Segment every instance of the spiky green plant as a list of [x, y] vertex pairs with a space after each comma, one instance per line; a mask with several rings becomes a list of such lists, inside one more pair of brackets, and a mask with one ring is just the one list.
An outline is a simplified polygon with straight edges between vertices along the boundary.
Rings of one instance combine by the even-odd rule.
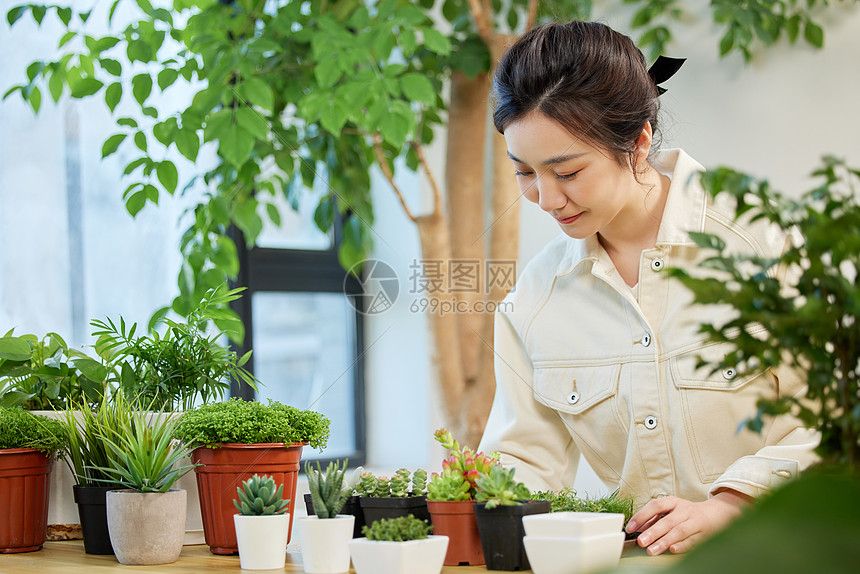
[[350, 494], [348, 490], [344, 489], [345, 473], [348, 461], [344, 460], [343, 464], [330, 462], [323, 473], [318, 462], [316, 469], [312, 468], [309, 462], [305, 464], [305, 471], [307, 476], [315, 514], [321, 519], [334, 518], [339, 513]]
[[85, 403], [63, 411], [60, 419], [65, 431], [65, 443], [62, 449], [62, 453], [78, 485], [87, 487], [102, 486], [121, 486], [110, 473], [100, 469], [112, 466], [111, 461], [114, 455], [103, 437], [108, 436], [115, 442], [119, 441], [123, 429], [130, 428], [132, 421], [132, 410], [129, 404], [118, 395], [102, 402], [95, 411]]
[[242, 482], [242, 486], [237, 488], [237, 498], [233, 500], [234, 505], [242, 515], [257, 516], [286, 514], [290, 500], [283, 498], [283, 484], [276, 486], [273, 478], [267, 475], [260, 476], [256, 474], [249, 479]]
[[433, 529], [432, 525], [409, 514], [409, 515], [391, 519], [383, 519], [376, 521], [370, 526], [363, 526], [362, 532], [368, 540], [383, 541], [404, 541], [417, 540], [426, 538]]
[[522, 482], [514, 481], [515, 468], [507, 469], [497, 465], [490, 468], [489, 473], [481, 475], [476, 482], [478, 490], [476, 497], [477, 502], [485, 502], [487, 510], [502, 506], [520, 505], [522, 500], [528, 500], [531, 496], [529, 491]]

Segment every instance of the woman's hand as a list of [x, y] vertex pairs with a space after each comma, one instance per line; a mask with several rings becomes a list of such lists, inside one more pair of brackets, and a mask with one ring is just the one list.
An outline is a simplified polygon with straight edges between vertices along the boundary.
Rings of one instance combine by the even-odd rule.
[[663, 497], [652, 500], [630, 519], [626, 528], [627, 532], [643, 531], [637, 539], [640, 546], [647, 549], [648, 554], [659, 555], [667, 549], [674, 554], [686, 552], [699, 542], [720, 530], [741, 513], [741, 509], [751, 501], [750, 497], [732, 490], [725, 490], [702, 502], [693, 502], [672, 496]]

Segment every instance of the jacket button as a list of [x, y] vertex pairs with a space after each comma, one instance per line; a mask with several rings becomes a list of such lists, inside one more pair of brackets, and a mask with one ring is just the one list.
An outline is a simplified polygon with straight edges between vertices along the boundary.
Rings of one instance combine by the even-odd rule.
[[577, 403], [579, 399], [579, 393], [575, 391], [572, 391], [567, 397], [567, 402], [572, 405]]
[[643, 346], [646, 347], [650, 346], [651, 342], [651, 335], [647, 333], [645, 333], [642, 337], [640, 341]]
[[665, 266], [664, 262], [661, 258], [657, 258], [651, 261], [651, 269], [656, 272], [658, 272], [662, 270]]
[[733, 379], [734, 378], [736, 374], [736, 370], [730, 367], [722, 370], [722, 375], [724, 379], [729, 380]]
[[645, 417], [644, 422], [645, 427], [650, 430], [656, 428], [657, 424], [657, 420], [656, 416], [652, 415], [648, 415], [650, 416]]

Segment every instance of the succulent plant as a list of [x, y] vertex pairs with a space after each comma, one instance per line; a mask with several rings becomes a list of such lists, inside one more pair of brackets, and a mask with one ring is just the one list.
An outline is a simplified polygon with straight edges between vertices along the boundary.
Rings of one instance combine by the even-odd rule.
[[434, 501], [463, 501], [471, 499], [470, 491], [471, 486], [468, 480], [460, 473], [449, 469], [444, 471], [440, 474], [434, 473], [427, 487], [428, 493], [428, 499]]
[[385, 476], [377, 476], [376, 479], [376, 488], [371, 496], [378, 497], [386, 497], [390, 496], [390, 483], [389, 479]]
[[344, 460], [342, 467], [340, 463], [330, 462], [323, 474], [318, 461], [316, 469], [312, 468], [309, 462], [305, 464], [305, 471], [308, 481], [315, 514], [321, 519], [334, 518], [339, 513], [350, 493], [349, 491], [344, 489], [344, 483], [345, 473], [348, 461]]
[[406, 516], [390, 519], [383, 519], [375, 522], [370, 526], [363, 526], [362, 532], [368, 540], [383, 541], [406, 541], [422, 539], [426, 538], [433, 527], [423, 520], [416, 518], [411, 514]]
[[427, 472], [422, 469], [418, 469], [413, 473], [412, 480], [412, 490], [411, 492], [412, 496], [422, 496], [426, 494], [427, 482]]
[[377, 478], [370, 472], [365, 472], [360, 475], [360, 478], [354, 489], [355, 494], [359, 496], [372, 496], [375, 494], [377, 485]]
[[514, 480], [515, 468], [506, 469], [497, 465], [490, 468], [489, 473], [480, 475], [477, 480], [478, 490], [476, 496], [477, 502], [486, 502], [486, 508], [490, 509], [502, 506], [520, 505], [521, 501], [530, 499], [531, 495], [523, 483]]
[[476, 452], [468, 446], [461, 447], [448, 430], [440, 429], [435, 432], [434, 437], [442, 446], [448, 450], [448, 456], [443, 462], [443, 471], [450, 471], [459, 473], [468, 481], [470, 486], [469, 493], [471, 498], [476, 498], [477, 486], [476, 482], [478, 477], [489, 472], [490, 468], [499, 464], [500, 454], [495, 452], [489, 455], [480, 452]]
[[390, 480], [390, 497], [404, 498], [409, 496], [410, 473], [406, 468], [400, 468]]
[[238, 498], [234, 499], [234, 505], [242, 515], [273, 515], [286, 513], [290, 499], [283, 499], [283, 484], [276, 486], [273, 478], [266, 475], [260, 476], [256, 474], [249, 479], [243, 482], [241, 487], [237, 487], [237, 494]]

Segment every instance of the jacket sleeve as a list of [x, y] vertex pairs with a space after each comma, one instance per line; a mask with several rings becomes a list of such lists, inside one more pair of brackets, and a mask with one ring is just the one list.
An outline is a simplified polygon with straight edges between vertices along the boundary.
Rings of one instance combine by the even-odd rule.
[[580, 456], [579, 451], [558, 414], [554, 410], [539, 403], [534, 399], [532, 365], [523, 342], [505, 313], [497, 312], [495, 316], [494, 341], [496, 390], [492, 408], [480, 447], [483, 452], [499, 451], [503, 466], [516, 468], [516, 479], [522, 481], [531, 490], [556, 490], [573, 485]]

